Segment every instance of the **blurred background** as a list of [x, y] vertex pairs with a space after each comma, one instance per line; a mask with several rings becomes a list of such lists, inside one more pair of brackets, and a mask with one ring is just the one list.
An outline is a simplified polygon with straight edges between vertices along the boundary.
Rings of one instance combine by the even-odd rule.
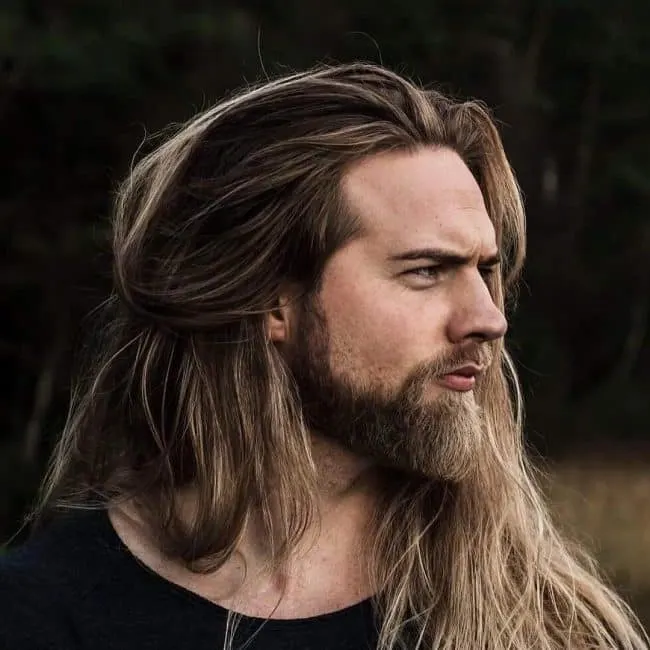
[[0, 542], [10, 538], [34, 495], [50, 449], [64, 422], [69, 397], [71, 364], [89, 312], [110, 290], [109, 218], [114, 191], [144, 138], [172, 122], [181, 122], [246, 82], [313, 64], [360, 59], [378, 62], [459, 97], [480, 97], [493, 108], [526, 199], [530, 250], [517, 312], [511, 316], [510, 346], [522, 377], [527, 405], [527, 439], [532, 452], [545, 469], [545, 485], [559, 523], [597, 553], [608, 576], [639, 613], [647, 627], [650, 623], [650, 215], [650, 2], [643, 0], [237, 0], [229, 2], [194, 0], [84, 0], [3, 0], [0, 10], [0, 235], [3, 251], [0, 268], [0, 361]]

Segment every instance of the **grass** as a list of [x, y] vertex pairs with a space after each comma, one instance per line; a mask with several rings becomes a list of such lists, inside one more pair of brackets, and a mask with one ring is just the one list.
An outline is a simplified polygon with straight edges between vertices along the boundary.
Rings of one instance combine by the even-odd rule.
[[547, 488], [548, 496], [561, 526], [572, 536], [579, 539], [596, 555], [604, 571], [622, 595], [632, 606], [646, 628], [650, 631], [650, 459], [645, 455], [628, 458], [620, 456], [603, 455], [597, 457], [566, 460], [552, 465]]

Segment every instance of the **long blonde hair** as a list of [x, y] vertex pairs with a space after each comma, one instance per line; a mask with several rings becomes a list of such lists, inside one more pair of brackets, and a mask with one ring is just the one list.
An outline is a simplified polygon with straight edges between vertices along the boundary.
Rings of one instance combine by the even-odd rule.
[[[288, 281], [313, 292], [332, 253], [359, 233], [359, 224], [341, 200], [339, 181], [349, 165], [368, 155], [427, 146], [451, 148], [461, 156], [480, 184], [503, 258], [502, 274], [491, 282], [496, 303], [506, 309], [524, 260], [525, 224], [520, 194], [496, 128], [485, 106], [475, 101], [458, 102], [373, 64], [321, 67], [248, 88], [184, 124], [135, 166], [119, 193], [114, 216], [114, 290], [87, 365], [74, 389], [68, 421], [52, 457], [33, 516], [37, 520], [56, 508], [91, 507], [122, 499], [136, 499], [163, 552], [199, 572], [220, 567], [234, 553], [253, 505], [262, 511], [276, 562], [284, 562], [314, 519], [315, 470], [298, 394], [284, 360], [265, 334], [264, 315], [275, 305], [281, 285]], [[483, 457], [467, 480], [449, 486], [417, 478], [388, 479], [373, 526], [373, 543], [368, 556], [376, 593], [374, 601], [381, 625], [379, 648], [470, 649], [648, 648], [642, 631], [629, 608], [598, 576], [594, 563], [585, 553], [562, 538], [554, 526], [525, 453], [522, 437], [522, 401], [513, 364], [502, 344], [477, 397], [485, 415], [486, 444]], [[180, 519], [178, 493], [188, 485], [196, 489], [197, 507], [190, 523]], [[268, 486], [273, 484], [280, 511], [270, 501]]]

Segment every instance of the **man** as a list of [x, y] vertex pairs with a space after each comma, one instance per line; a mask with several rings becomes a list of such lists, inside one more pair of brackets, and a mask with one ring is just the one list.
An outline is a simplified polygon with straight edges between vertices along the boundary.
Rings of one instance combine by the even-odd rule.
[[114, 219], [114, 289], [97, 349], [74, 394], [70, 418], [52, 460], [34, 516], [37, 525], [31, 542], [2, 560], [0, 597], [6, 648], [164, 648], [362, 649], [647, 648], [646, 641], [631, 612], [598, 578], [588, 558], [564, 542], [552, 524], [522, 449], [521, 396], [504, 344], [506, 303], [524, 258], [524, 216], [518, 191], [494, 123], [480, 103], [457, 103], [375, 65], [327, 67], [282, 78], [247, 91], [193, 119], [137, 165], [119, 194]]

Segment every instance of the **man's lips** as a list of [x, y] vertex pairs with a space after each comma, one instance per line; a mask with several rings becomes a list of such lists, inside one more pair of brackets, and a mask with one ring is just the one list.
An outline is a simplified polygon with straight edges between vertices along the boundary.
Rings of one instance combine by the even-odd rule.
[[476, 378], [485, 368], [475, 364], [465, 364], [440, 377], [438, 383], [452, 390], [459, 391], [468, 391], [474, 388], [476, 382]]

